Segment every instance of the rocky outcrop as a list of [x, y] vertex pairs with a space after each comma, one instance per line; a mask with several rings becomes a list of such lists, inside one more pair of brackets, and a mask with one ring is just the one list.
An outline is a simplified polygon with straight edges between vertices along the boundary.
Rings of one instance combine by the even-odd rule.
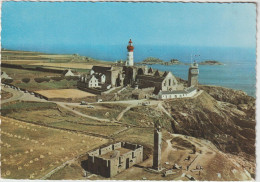
[[202, 87], [206, 90], [196, 98], [191, 98], [170, 100], [164, 101], [164, 106], [171, 114], [173, 119], [172, 126], [174, 132], [200, 138], [204, 138], [211, 141], [222, 151], [238, 155], [242, 155], [254, 160], [255, 154], [255, 109], [254, 105], [255, 99], [246, 95], [242, 92], [231, 90], [226, 90], [220, 87]]

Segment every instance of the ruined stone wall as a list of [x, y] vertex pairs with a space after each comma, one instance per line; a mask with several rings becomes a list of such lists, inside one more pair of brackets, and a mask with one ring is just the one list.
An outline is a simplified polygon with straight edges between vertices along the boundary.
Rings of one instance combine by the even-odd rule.
[[112, 147], [112, 145], [110, 145], [106, 147], [100, 149], [100, 155], [102, 155], [107, 153], [113, 150]]
[[159, 82], [155, 82], [143, 79], [138, 79], [138, 84], [140, 89], [152, 87], [162, 88], [161, 87], [162, 84]]
[[[89, 153], [88, 154], [87, 168], [91, 173], [98, 174], [105, 177], [111, 177], [123, 171], [128, 168], [132, 167], [134, 165], [143, 161], [143, 146], [135, 144], [128, 143], [126, 142], [117, 142], [119, 143], [112, 144], [108, 146], [103, 148], [97, 149]], [[111, 159], [104, 159], [99, 156], [102, 155], [114, 150], [121, 148], [122, 147], [132, 150], [120, 156], [120, 151], [118, 157], [115, 157]]]
[[114, 150], [115, 150], [122, 147], [122, 143], [120, 142], [113, 144], [113, 146]]
[[118, 75], [120, 71], [121, 70], [112, 70], [111, 72], [111, 76], [110, 80], [112, 80], [110, 82], [112, 87], [115, 87], [116, 86], [116, 82], [118, 77]]
[[97, 156], [89, 156], [88, 163], [87, 162], [88, 166], [88, 171], [92, 172], [90, 173], [98, 174], [105, 177], [110, 177], [110, 172], [111, 162], [110, 160], [106, 160]]

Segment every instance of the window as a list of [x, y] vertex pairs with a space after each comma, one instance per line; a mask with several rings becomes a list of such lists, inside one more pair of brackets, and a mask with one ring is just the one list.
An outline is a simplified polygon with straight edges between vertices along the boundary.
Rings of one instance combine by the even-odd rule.
[[171, 79], [169, 79], [169, 86], [171, 86]]

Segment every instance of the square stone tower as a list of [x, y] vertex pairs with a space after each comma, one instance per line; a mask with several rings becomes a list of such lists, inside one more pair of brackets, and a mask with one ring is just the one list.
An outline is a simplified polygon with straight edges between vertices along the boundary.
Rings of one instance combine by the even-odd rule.
[[192, 63], [189, 69], [188, 76], [188, 87], [195, 86], [193, 87], [198, 87], [198, 80], [199, 70], [198, 65], [195, 61], [194, 63]]
[[153, 162], [153, 169], [160, 171], [162, 167], [161, 166], [161, 156], [162, 140], [162, 136], [161, 127], [159, 123], [157, 123], [159, 122], [155, 123], [154, 134], [154, 145]]

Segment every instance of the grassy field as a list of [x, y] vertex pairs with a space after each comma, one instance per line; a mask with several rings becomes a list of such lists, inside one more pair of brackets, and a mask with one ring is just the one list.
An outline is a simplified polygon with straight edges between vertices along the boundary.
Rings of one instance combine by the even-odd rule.
[[66, 68], [73, 68], [71, 69], [77, 68], [92, 69], [93, 65], [89, 64], [77, 63], [34, 63], [30, 65], [34, 65], [47, 67], [51, 67]]
[[16, 82], [11, 83], [17, 86], [17, 87], [25, 89], [31, 91], [47, 90], [56, 89], [73, 89], [77, 88], [77, 81], [75, 80], [68, 80], [64, 79], [60, 81], [56, 81], [50, 80], [52, 81], [46, 82], [38, 83], [34, 81], [31, 81], [30, 83]]
[[15, 80], [21, 80], [23, 78], [30, 78], [32, 79], [38, 77], [56, 76], [62, 76], [59, 74], [55, 73], [43, 72], [39, 71], [35, 71], [20, 69], [8, 68], [2, 67], [1, 70], [2, 71], [6, 72], [8, 75], [9, 76]]
[[12, 118], [20, 120], [48, 126], [53, 127], [64, 129], [69, 129], [79, 131], [107, 136], [111, 135], [118, 131], [126, 128], [114, 123], [104, 123], [90, 119], [88, 119], [79, 116], [71, 112], [59, 107], [54, 103], [46, 102], [40, 103], [42, 102], [13, 102], [11, 103], [7, 103], [2, 105], [2, 115]]
[[[14, 85], [27, 90], [32, 91], [41, 90], [60, 89], [65, 89], [76, 88], [77, 86], [77, 80], [66, 80], [66, 78], [61, 79], [63, 80], [57, 81], [51, 80], [48, 82], [37, 83], [34, 79], [34, 78], [45, 77], [59, 77], [62, 75], [61, 74], [45, 72], [38, 71], [34, 71], [19, 69], [8, 68], [2, 67], [2, 71], [5, 71], [9, 77], [10, 76], [14, 81], [11, 83]], [[30, 78], [30, 79], [29, 83], [26, 83], [22, 82], [23, 77], [24, 78]]]
[[107, 140], [96, 137], [73, 133], [41, 126], [26, 123], [5, 117], [1, 117], [2, 121], [1, 128], [1, 160], [2, 164], [1, 169], [1, 175], [3, 178], [16, 179], [39, 179], [56, 167], [61, 165], [64, 162], [69, 160], [94, 148], [107, 142]]
[[128, 106], [125, 104], [97, 104], [96, 103], [95, 108], [79, 107], [72, 107], [76, 110], [82, 113], [87, 114], [92, 116], [101, 118], [108, 119], [112, 120], [117, 118], [117, 116]]
[[4, 100], [12, 97], [13, 94], [12, 93], [1, 90], [1, 100]]
[[97, 95], [90, 93], [76, 89], [59, 89], [55, 90], [42, 90], [35, 92], [38, 93], [48, 98], [82, 98], [92, 96], [92, 97]]
[[167, 122], [163, 122], [162, 125], [163, 127], [171, 129], [171, 124], [170, 120], [168, 123], [169, 118], [162, 112], [158, 111], [153, 106], [147, 107], [149, 106], [143, 107], [144, 106], [140, 106], [131, 109], [125, 113], [123, 118], [120, 120], [124, 123], [127, 123], [136, 125], [149, 127], [153, 127], [153, 123], [159, 119], [166, 121]]
[[[87, 64], [91, 64], [89, 65], [95, 64], [106, 65], [111, 64], [111, 62], [99, 60], [88, 57], [78, 55], [70, 54], [51, 54], [36, 52], [24, 51], [6, 50], [2, 50], [1, 55], [2, 53], [2, 62], [12, 64], [22, 64], [29, 65], [27, 64], [34, 65], [43, 65], [40, 63], [44, 63], [43, 66], [46, 62], [46, 66], [56, 67], [60, 67], [73, 68], [73, 67], [78, 68], [82, 68], [77, 66], [77, 64], [74, 64], [76, 65], [71, 67], [70, 63], [72, 62], [77, 63], [84, 63], [83, 68]], [[59, 65], [60, 63], [65, 65]], [[70, 64], [65, 64], [68, 63]]]

